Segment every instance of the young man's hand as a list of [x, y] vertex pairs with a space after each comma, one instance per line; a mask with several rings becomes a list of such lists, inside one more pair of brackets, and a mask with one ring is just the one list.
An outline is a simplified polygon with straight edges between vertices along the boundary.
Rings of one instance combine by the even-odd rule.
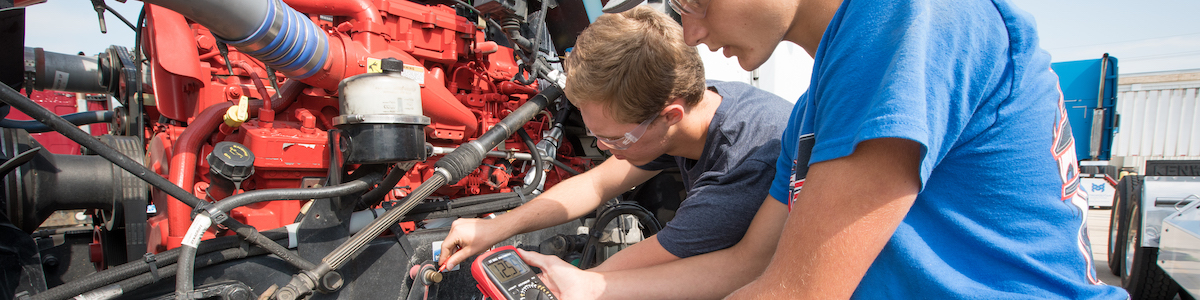
[[440, 267], [443, 270], [451, 268], [472, 256], [488, 250], [497, 243], [511, 236], [502, 229], [495, 219], [460, 218], [454, 221], [450, 231], [441, 245], [441, 252], [439, 257]]
[[521, 256], [526, 263], [533, 267], [539, 268], [543, 271], [538, 276], [558, 299], [598, 299], [605, 287], [604, 276], [598, 273], [581, 270], [555, 256], [543, 255], [518, 249]]

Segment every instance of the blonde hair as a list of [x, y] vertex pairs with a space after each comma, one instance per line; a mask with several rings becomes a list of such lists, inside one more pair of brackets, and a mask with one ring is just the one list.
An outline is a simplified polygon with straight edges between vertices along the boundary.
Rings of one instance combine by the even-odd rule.
[[675, 98], [682, 98], [689, 108], [701, 100], [705, 87], [703, 64], [695, 48], [687, 45], [683, 39], [682, 27], [667, 15], [645, 6], [639, 6], [623, 13], [602, 15], [578, 37], [575, 47], [566, 61], [567, 81], [565, 92], [568, 98], [576, 104], [596, 102], [603, 104], [613, 119], [624, 123], [639, 123], [657, 113]]

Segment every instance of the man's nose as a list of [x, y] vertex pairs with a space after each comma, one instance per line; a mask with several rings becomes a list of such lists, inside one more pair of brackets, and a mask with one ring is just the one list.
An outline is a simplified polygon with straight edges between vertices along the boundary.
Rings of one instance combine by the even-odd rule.
[[684, 41], [690, 46], [696, 46], [702, 43], [701, 40], [705, 38], [707, 34], [707, 29], [703, 27], [699, 19], [686, 15], [681, 16], [684, 37]]

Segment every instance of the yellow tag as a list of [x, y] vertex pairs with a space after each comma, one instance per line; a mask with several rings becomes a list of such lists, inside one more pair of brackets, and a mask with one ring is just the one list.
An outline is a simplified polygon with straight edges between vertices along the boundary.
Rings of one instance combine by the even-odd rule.
[[381, 63], [381, 59], [373, 58], [367, 58], [367, 73], [382, 73]]

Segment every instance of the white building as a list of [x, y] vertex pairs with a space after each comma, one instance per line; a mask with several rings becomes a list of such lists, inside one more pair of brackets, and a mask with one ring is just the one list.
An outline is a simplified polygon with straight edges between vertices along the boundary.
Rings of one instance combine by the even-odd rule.
[[1200, 69], [1130, 74], [1121, 74], [1118, 84], [1117, 112], [1119, 116], [1119, 127], [1114, 139], [1111, 164], [1142, 173], [1146, 160], [1200, 160], [1200, 115], [1200, 107], [1197, 93], [1200, 88]]

